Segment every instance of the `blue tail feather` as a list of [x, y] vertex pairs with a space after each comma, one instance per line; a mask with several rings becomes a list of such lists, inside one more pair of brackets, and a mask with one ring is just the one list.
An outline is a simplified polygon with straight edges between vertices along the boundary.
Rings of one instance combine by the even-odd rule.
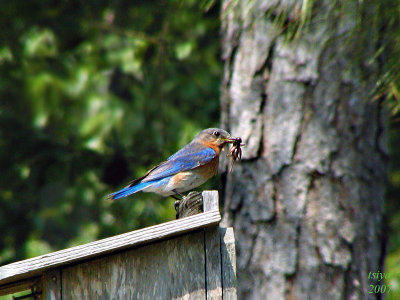
[[122, 189], [107, 196], [107, 198], [114, 200], [116, 200], [130, 195], [140, 191], [152, 184], [155, 182], [142, 182], [133, 186], [129, 186]]

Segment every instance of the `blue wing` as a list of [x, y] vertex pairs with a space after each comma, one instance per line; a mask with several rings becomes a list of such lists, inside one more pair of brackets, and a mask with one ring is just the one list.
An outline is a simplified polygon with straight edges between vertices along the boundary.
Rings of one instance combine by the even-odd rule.
[[200, 152], [205, 149], [209, 149], [200, 144], [191, 142], [174, 154], [167, 158], [167, 162], [169, 160], [173, 160], [173, 159], [178, 157], [185, 156], [193, 154]]
[[157, 180], [174, 175], [180, 172], [190, 170], [205, 164], [209, 162], [216, 157], [216, 153], [213, 149], [206, 147], [194, 147], [186, 149], [185, 148], [173, 155], [166, 161], [162, 163], [148, 172], [146, 176], [142, 178], [141, 182], [147, 182]]
[[199, 145], [190, 144], [168, 158], [168, 160], [156, 166], [143, 176], [131, 182], [128, 186], [123, 189], [109, 195], [107, 197], [114, 200], [125, 197], [142, 190], [158, 181], [176, 174], [180, 172], [189, 170], [205, 164], [209, 162], [216, 157], [216, 153], [213, 149]]

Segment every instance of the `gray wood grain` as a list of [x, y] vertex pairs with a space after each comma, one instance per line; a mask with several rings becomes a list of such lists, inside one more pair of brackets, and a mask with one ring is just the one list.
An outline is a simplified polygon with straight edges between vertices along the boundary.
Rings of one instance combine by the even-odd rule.
[[[219, 229], [215, 227], [205, 229], [205, 243], [206, 265], [206, 273], [207, 295], [207, 299], [222, 299], [222, 285], [221, 262], [220, 236]], [[204, 211], [210, 211], [219, 209], [218, 195], [218, 191], [203, 191], [203, 207]]]
[[163, 239], [208, 226], [217, 224], [221, 219], [218, 209], [181, 219], [168, 222], [138, 230], [104, 239], [79, 246], [70, 248], [25, 260], [0, 267], [0, 285], [14, 281], [34, 276], [40, 275], [44, 270], [105, 254], [130, 247]]
[[214, 190], [210, 191], [205, 191], [202, 193], [203, 197], [203, 208], [204, 212], [215, 210], [219, 210], [219, 203], [218, 198], [219, 200], [218, 191]]
[[206, 266], [205, 271], [207, 295], [207, 299], [214, 299], [212, 300], [222, 299], [222, 281], [221, 266], [222, 268], [221, 259], [221, 254], [220, 235], [218, 227], [211, 227], [206, 229], [205, 230], [205, 254]]
[[124, 251], [115, 255], [93, 260], [63, 269], [63, 299], [168, 299], [206, 299], [204, 268], [205, 263], [204, 252], [204, 232], [200, 231], [172, 239], [133, 249]]
[[58, 269], [51, 269], [44, 272], [42, 279], [43, 290], [42, 292], [45, 300], [60, 300], [62, 299], [61, 294], [61, 273], [60, 269], [56, 268]]
[[223, 295], [223, 299], [232, 300], [237, 300], [237, 288], [236, 265], [236, 255], [235, 238], [233, 228], [229, 227], [229, 228], [219, 228], [221, 239], [221, 246], [222, 268], [222, 277]]
[[110, 295], [111, 281], [110, 283], [111, 273], [111, 257], [105, 257], [78, 264], [70, 267], [63, 268], [62, 273], [62, 299], [111, 299]]

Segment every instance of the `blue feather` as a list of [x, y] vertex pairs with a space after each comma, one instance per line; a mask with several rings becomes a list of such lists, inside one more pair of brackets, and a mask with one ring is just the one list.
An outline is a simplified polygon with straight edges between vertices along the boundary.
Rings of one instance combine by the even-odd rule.
[[178, 173], [196, 168], [209, 162], [216, 157], [216, 152], [212, 149], [196, 143], [191, 143], [173, 155], [168, 158], [168, 160], [155, 167], [142, 177], [135, 180], [128, 186], [112, 194], [108, 195], [108, 198], [114, 200], [125, 197], [140, 191], [152, 185], [161, 185], [166, 183], [169, 181], [170, 177]]
[[109, 199], [116, 200], [130, 195], [140, 191], [154, 183], [153, 181], [149, 182], [143, 182], [136, 184], [138, 185], [130, 186], [126, 187], [122, 189], [107, 196]]
[[192, 152], [180, 151], [171, 157], [166, 161], [162, 163], [151, 171], [143, 180], [143, 182], [152, 181], [160, 179], [174, 175], [180, 172], [190, 170], [207, 163], [211, 161], [216, 156], [216, 152], [210, 148], [205, 148]]

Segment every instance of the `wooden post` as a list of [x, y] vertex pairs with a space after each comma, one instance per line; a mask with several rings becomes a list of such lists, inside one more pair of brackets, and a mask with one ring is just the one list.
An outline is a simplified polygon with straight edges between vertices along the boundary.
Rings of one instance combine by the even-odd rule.
[[236, 300], [237, 298], [236, 260], [235, 240], [233, 228], [229, 227], [230, 228], [220, 228], [221, 238], [221, 245], [222, 267], [222, 277], [223, 295], [223, 299]]
[[[218, 227], [211, 227], [205, 229], [205, 243], [206, 275], [206, 281], [207, 299], [219, 300], [222, 299], [222, 284], [221, 267], [221, 254], [220, 250], [221, 246], [220, 239], [220, 235]], [[202, 193], [203, 199], [203, 208], [205, 212], [219, 209], [218, 195], [218, 191], [205, 191]]]

